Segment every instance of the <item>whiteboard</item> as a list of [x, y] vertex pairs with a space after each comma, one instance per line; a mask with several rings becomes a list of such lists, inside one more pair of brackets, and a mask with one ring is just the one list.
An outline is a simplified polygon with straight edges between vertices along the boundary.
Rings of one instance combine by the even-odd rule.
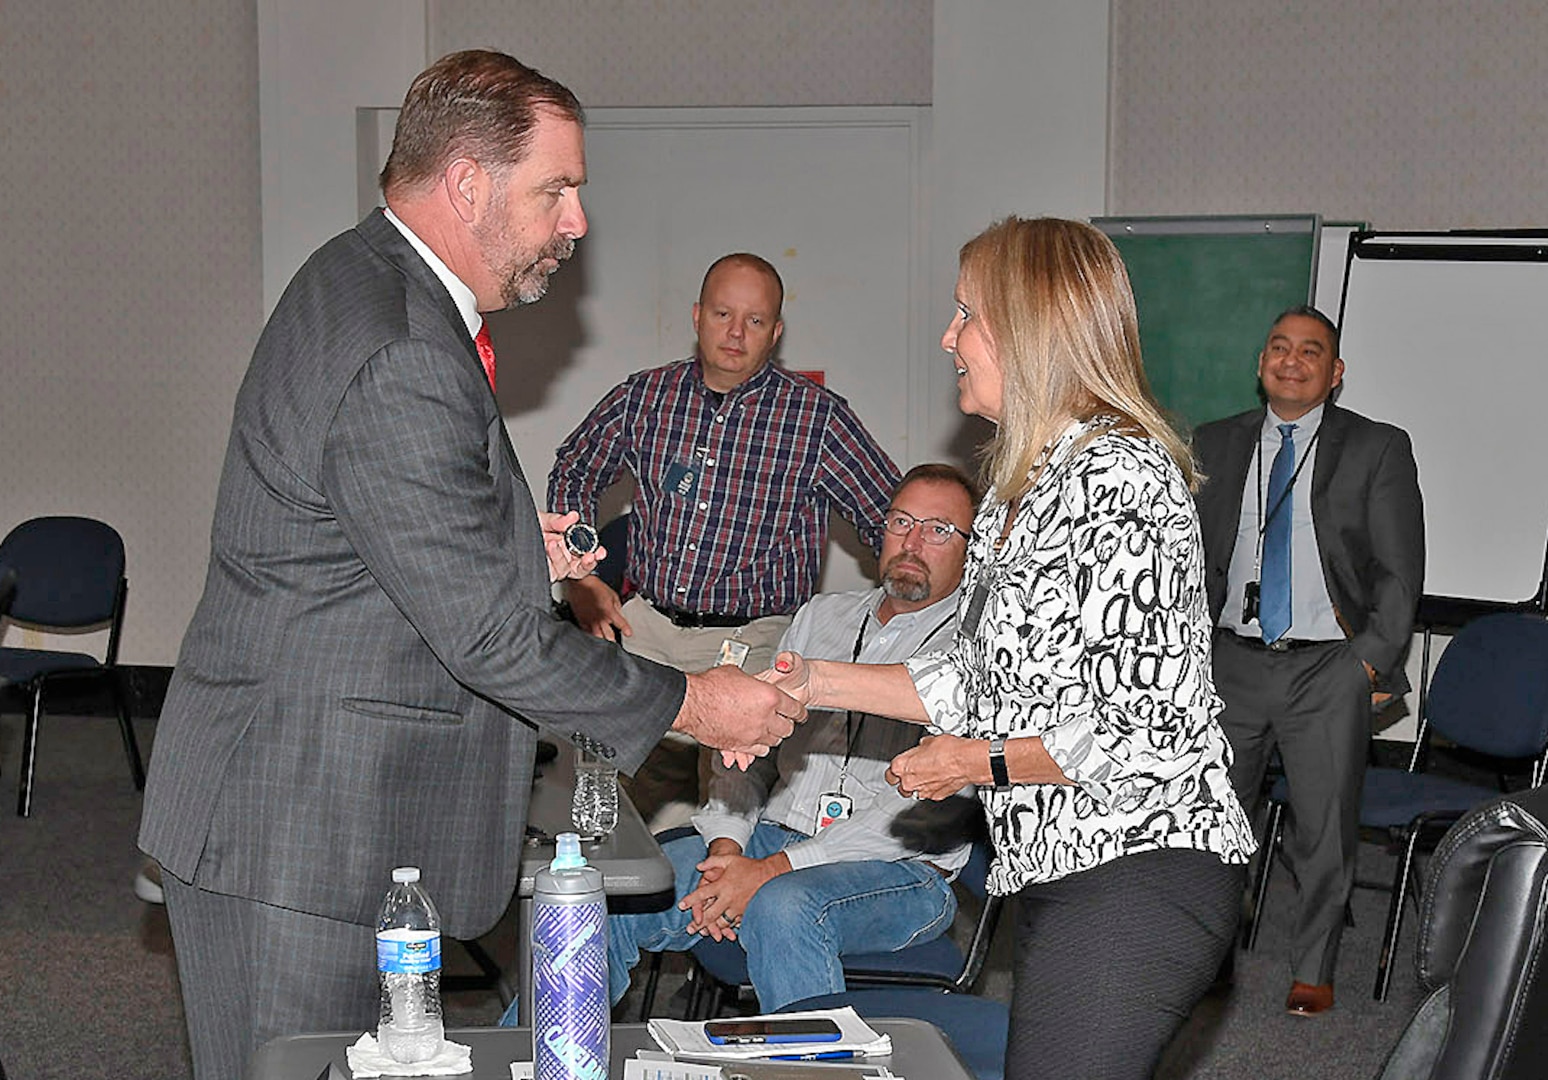
[[[825, 385], [847, 398], [863, 422], [902, 469], [909, 464], [912, 371], [920, 281], [921, 110], [909, 108], [804, 108], [796, 109], [596, 109], [587, 114], [588, 183], [581, 193], [591, 227], [572, 260], [554, 276], [546, 299], [490, 319], [500, 364], [499, 399], [514, 443], [540, 503], [556, 448], [607, 390], [636, 370], [687, 358], [694, 350], [691, 310], [708, 264], [728, 252], [750, 250], [772, 261], [785, 282], [784, 331], [775, 360], [793, 370], [822, 372]], [[844, 522], [835, 519], [821, 589], [854, 588], [869, 584], [870, 557]]]
[[1368, 227], [1362, 223], [1322, 221], [1316, 258], [1313, 305], [1335, 321], [1340, 309], [1349, 243], [1354, 234]]
[[1548, 488], [1543, 481], [1548, 439], [1542, 411], [1548, 399], [1548, 359], [1543, 329], [1548, 291], [1548, 234], [1414, 234], [1366, 234], [1355, 242], [1341, 319], [1346, 370], [1340, 405], [1405, 428], [1412, 437], [1425, 507], [1427, 565], [1424, 590], [1427, 594], [1511, 602], [1532, 598], [1539, 590], [1548, 538]]

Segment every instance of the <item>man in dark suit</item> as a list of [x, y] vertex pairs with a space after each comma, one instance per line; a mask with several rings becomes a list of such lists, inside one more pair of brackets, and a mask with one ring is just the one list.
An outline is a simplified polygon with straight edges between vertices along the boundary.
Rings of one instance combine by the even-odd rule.
[[747, 761], [789, 733], [801, 708], [774, 688], [730, 667], [690, 676], [631, 656], [552, 618], [550, 581], [591, 571], [597, 557], [570, 555], [561, 534], [576, 517], [538, 514], [492, 394], [493, 359], [479, 313], [535, 300], [587, 226], [577, 190], [586, 178], [580, 106], [569, 90], [499, 53], [449, 55], [419, 76], [408, 91], [382, 182], [388, 208], [324, 245], [295, 276], [264, 330], [239, 393], [216, 509], [206, 590], [189, 628], [161, 718], [144, 807], [140, 845], [161, 864], [198, 1078], [239, 1077], [255, 1047], [272, 1036], [309, 1030], [375, 1028], [377, 1005], [373, 926], [394, 865], [419, 865], [450, 937], [475, 938], [495, 924], [516, 890], [538, 725], [634, 768], [670, 726]]
[[1205, 425], [1195, 433], [1194, 449], [1208, 478], [1197, 499], [1207, 559], [1207, 590], [1216, 633], [1213, 677], [1226, 706], [1220, 720], [1234, 750], [1231, 780], [1245, 807], [1257, 803], [1269, 752], [1277, 742], [1287, 778], [1291, 813], [1285, 844], [1298, 891], [1299, 912], [1292, 943], [1293, 979], [1286, 1008], [1296, 1015], [1315, 1015], [1333, 1005], [1333, 975], [1358, 845], [1358, 816], [1373, 690], [1406, 690], [1401, 661], [1410, 637], [1424, 569], [1422, 504], [1410, 442], [1403, 430], [1341, 409], [1330, 399], [1344, 376], [1336, 326], [1313, 307], [1297, 307], [1276, 319], [1259, 359], [1259, 378], [1268, 406]]

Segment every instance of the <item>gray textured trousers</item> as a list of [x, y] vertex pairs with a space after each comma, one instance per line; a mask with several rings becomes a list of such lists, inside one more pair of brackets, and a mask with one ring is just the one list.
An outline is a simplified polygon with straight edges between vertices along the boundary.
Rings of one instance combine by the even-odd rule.
[[233, 1080], [243, 1076], [256, 1049], [277, 1036], [329, 1030], [375, 1031], [379, 1000], [373, 927], [343, 922], [199, 889], [163, 871], [163, 886], [182, 985], [200, 988], [197, 994], [183, 994], [195, 1080]]
[[1299, 908], [1291, 940], [1292, 979], [1314, 985], [1333, 981], [1346, 904], [1355, 873], [1359, 839], [1359, 806], [1370, 735], [1370, 682], [1347, 642], [1339, 641], [1281, 653], [1263, 651], [1237, 641], [1234, 632], [1217, 632], [1213, 669], [1216, 688], [1227, 705], [1219, 720], [1235, 755], [1229, 779], [1248, 814], [1254, 812], [1271, 748], [1277, 743], [1287, 779], [1290, 815], [1283, 846], [1294, 878]]
[[1059, 880], [1026, 886], [1017, 896], [1015, 976], [1005, 1070], [1005, 1080], [1145, 1080], [1152, 1075], [1162, 1053], [1209, 986], [1234, 943], [1246, 867], [1224, 864], [1214, 853], [1169, 848], [1125, 856]]

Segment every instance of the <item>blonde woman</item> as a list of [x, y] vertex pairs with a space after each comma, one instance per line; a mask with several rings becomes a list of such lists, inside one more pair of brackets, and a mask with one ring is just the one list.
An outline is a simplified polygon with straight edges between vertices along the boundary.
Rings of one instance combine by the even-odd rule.
[[977, 513], [962, 588], [958, 635], [951, 650], [888, 666], [850, 665], [781, 654], [772, 677], [813, 707], [856, 708], [931, 725], [938, 733], [893, 760], [890, 773], [902, 793], [934, 800], [976, 783], [997, 849], [989, 889], [1018, 896], [1017, 951], [1006, 1077], [1144, 1077], [1214, 976], [1233, 940], [1252, 832], [1228, 781], [1230, 750], [1215, 717], [1222, 707], [1211, 682], [1210, 641], [1191, 454], [1150, 396], [1141, 364], [1134, 300], [1121, 259], [1105, 236], [1081, 222], [1008, 218], [962, 248], [956, 314], [941, 343], [956, 364], [960, 408], [998, 425], [984, 455], [990, 491]]

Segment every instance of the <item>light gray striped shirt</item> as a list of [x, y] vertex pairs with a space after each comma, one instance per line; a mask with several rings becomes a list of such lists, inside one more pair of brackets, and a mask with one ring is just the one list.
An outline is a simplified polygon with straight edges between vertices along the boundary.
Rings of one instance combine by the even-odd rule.
[[[925, 858], [946, 871], [957, 871], [967, 860], [969, 847], [940, 834], [944, 828], [961, 828], [961, 807], [904, 798], [883, 779], [892, 757], [915, 745], [926, 732], [924, 726], [869, 715], [813, 710], [807, 720], [767, 758], [760, 759], [745, 773], [722, 766], [717, 756], [707, 804], [692, 820], [705, 841], [728, 837], [745, 846], [758, 820], [772, 821], [812, 837], [785, 848], [793, 869], [833, 862]], [[918, 612], [897, 614], [882, 626], [875, 614], [884, 594], [878, 589], [817, 595], [798, 611], [780, 646], [812, 658], [850, 661], [860, 637], [859, 661], [868, 663], [897, 663], [918, 653], [947, 649], [956, 635], [957, 592]], [[814, 835], [822, 795], [841, 790], [853, 800], [853, 815]], [[853, 748], [845, 770], [846, 747], [852, 736]]]

